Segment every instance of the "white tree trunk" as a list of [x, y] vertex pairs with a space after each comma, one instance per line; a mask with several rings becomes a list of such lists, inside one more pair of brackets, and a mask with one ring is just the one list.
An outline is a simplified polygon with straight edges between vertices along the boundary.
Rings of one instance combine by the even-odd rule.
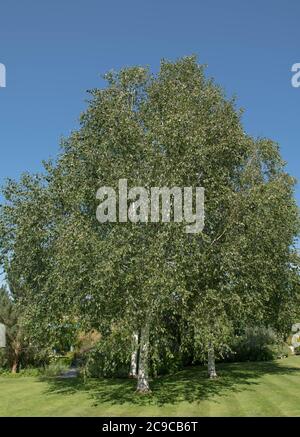
[[138, 372], [137, 391], [139, 393], [145, 393], [150, 392], [149, 381], [148, 371], [149, 343], [149, 324], [147, 321], [143, 327], [142, 326], [141, 332], [140, 343], [139, 366]]
[[208, 374], [211, 379], [216, 378], [217, 376], [215, 365], [215, 355], [213, 346], [210, 346], [208, 352]]
[[132, 378], [136, 378], [137, 376], [137, 367], [138, 361], [137, 363], [138, 355], [138, 343], [139, 337], [138, 332], [134, 332], [132, 336], [132, 349], [131, 360], [130, 371], [129, 376]]

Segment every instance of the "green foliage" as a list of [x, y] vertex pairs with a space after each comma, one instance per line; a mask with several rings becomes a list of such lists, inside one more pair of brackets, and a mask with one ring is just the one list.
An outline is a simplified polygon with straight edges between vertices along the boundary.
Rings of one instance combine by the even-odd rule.
[[86, 361], [83, 371], [85, 376], [98, 377], [127, 377], [129, 373], [130, 357], [130, 337], [123, 336], [118, 330], [112, 332], [107, 336], [102, 338], [93, 350], [92, 350], [87, 354]]
[[294, 350], [295, 355], [300, 355], [300, 346], [297, 346]]
[[9, 368], [5, 368], [1, 369], [0, 367], [0, 375], [4, 375], [7, 377], [17, 378], [26, 377], [38, 377], [42, 375], [44, 371], [44, 368], [34, 367], [29, 367], [18, 370], [18, 373], [12, 373], [10, 369]]
[[287, 343], [281, 342], [280, 341], [278, 345], [275, 345], [274, 352], [275, 358], [285, 358], [292, 355], [292, 352]]
[[70, 352], [66, 354], [61, 356], [59, 355], [52, 355], [50, 358], [50, 364], [55, 364], [60, 363], [62, 366], [69, 367], [73, 364], [75, 356], [75, 354], [74, 352]]
[[44, 368], [42, 367], [25, 367], [27, 368], [20, 369], [20, 370], [17, 375], [20, 377], [38, 377], [42, 375], [44, 371]]
[[69, 369], [69, 363], [67, 363], [63, 360], [57, 360], [53, 362], [52, 362], [42, 370], [41, 374], [46, 377], [54, 377], [62, 375], [63, 373]]
[[[141, 329], [146, 322], [150, 328], [150, 361], [155, 375], [167, 368], [176, 368], [181, 361], [206, 359], [208, 349], [213, 348], [219, 358], [229, 352], [234, 332], [250, 325], [266, 324], [282, 334], [287, 334], [296, 315], [299, 298], [299, 259], [295, 249], [295, 239], [299, 231], [299, 216], [293, 193], [295, 182], [286, 172], [277, 144], [267, 139], [253, 139], [245, 133], [235, 101], [227, 98], [221, 88], [205, 76], [203, 67], [198, 65], [194, 57], [186, 57], [173, 62], [163, 60], [158, 74], [154, 76], [145, 68], [135, 67], [108, 74], [106, 88], [91, 90], [87, 109], [81, 118], [80, 129], [63, 141], [61, 153], [55, 163], [46, 163], [44, 176], [23, 175], [19, 183], [9, 180], [3, 191], [5, 202], [0, 211], [0, 257], [35, 344], [58, 344], [65, 334], [63, 326], [76, 326], [76, 330], [96, 330], [104, 336], [97, 349], [91, 353], [87, 372], [91, 374], [112, 375], [124, 371], [129, 362], [131, 333]], [[128, 186], [161, 187], [203, 186], [205, 190], [205, 228], [201, 234], [185, 234], [184, 223], [107, 223], [101, 226], [96, 219], [96, 191], [101, 186], [117, 187], [120, 178], [127, 178]], [[249, 335], [241, 347], [241, 355], [266, 358], [270, 352], [260, 343], [254, 353], [252, 345], [253, 336], [260, 342], [260, 335]], [[121, 323], [126, 327], [120, 334], [111, 334], [115, 326]]]
[[15, 302], [4, 287], [0, 287], [0, 323], [3, 323], [6, 327], [6, 347], [3, 353], [6, 357], [2, 359], [2, 363], [8, 365], [16, 371], [17, 371], [19, 366], [21, 357], [25, 353], [26, 345], [25, 333], [22, 324], [21, 316], [19, 315], [17, 306]]
[[0, 350], [0, 367], [7, 369], [8, 368], [12, 369], [14, 365], [14, 370], [17, 371], [29, 367], [36, 366], [37, 368], [42, 367], [49, 363], [50, 351], [48, 347], [40, 347], [37, 345], [33, 345], [26, 329], [26, 325], [24, 322], [24, 315], [16, 300], [13, 297], [4, 287], [0, 291], [0, 322], [4, 323], [6, 327], [7, 348]]
[[5, 350], [1, 348], [0, 349], [0, 369], [2, 369], [7, 368], [8, 364], [7, 355]]
[[244, 334], [236, 338], [232, 346], [233, 353], [232, 358], [236, 361], [266, 361], [291, 355], [287, 344], [283, 343], [278, 337], [272, 329], [263, 327], [250, 327], [245, 330]]

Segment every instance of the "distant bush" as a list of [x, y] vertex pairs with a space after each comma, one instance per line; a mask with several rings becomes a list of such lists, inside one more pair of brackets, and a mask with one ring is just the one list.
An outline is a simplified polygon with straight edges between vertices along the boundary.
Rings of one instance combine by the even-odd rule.
[[298, 346], [294, 348], [294, 351], [295, 355], [300, 355], [300, 346]]
[[20, 369], [18, 373], [13, 373], [12, 374], [11, 369], [7, 368], [8, 369], [0, 369], [0, 375], [3, 375], [7, 377], [17, 378], [24, 377], [32, 376], [35, 377], [39, 376], [43, 374], [44, 370], [43, 368], [28, 368]]
[[272, 352], [273, 350], [274, 358], [284, 358], [289, 356], [292, 355], [292, 352], [290, 348], [287, 343], [280, 343], [279, 341], [279, 344], [272, 346], [274, 347], [271, 347]]
[[3, 370], [7, 368], [8, 364], [7, 355], [6, 357], [5, 351], [4, 349], [0, 349], [0, 373], [2, 368], [2, 370]]
[[43, 369], [42, 374], [44, 376], [49, 377], [53, 377], [60, 376], [61, 374], [69, 369], [69, 365], [65, 363], [61, 360], [60, 362], [58, 359], [58, 361], [50, 363], [48, 366]]
[[3, 368], [5, 367], [1, 368], [0, 369], [0, 375], [4, 375], [11, 374], [11, 370], [10, 370], [7, 368]]
[[115, 330], [105, 337], [101, 338], [94, 348], [87, 353], [85, 359], [85, 364], [83, 368], [83, 372], [84, 376], [99, 377], [127, 377], [129, 372], [130, 362], [130, 352], [131, 338], [122, 335], [122, 332]]
[[261, 327], [250, 327], [245, 330], [244, 334], [236, 338], [231, 348], [233, 351], [232, 358], [236, 361], [266, 361], [290, 355], [290, 350], [286, 344], [280, 341], [272, 329]]
[[17, 375], [20, 376], [30, 376], [35, 377], [39, 376], [44, 373], [44, 368], [24, 368], [26, 369], [21, 369]]
[[52, 361], [49, 365], [42, 367], [31, 367], [21, 368], [18, 373], [12, 374], [10, 369], [6, 369], [0, 370], [0, 374], [8, 376], [17, 377], [29, 377], [27, 376], [36, 377], [40, 376], [51, 377], [55, 377], [61, 375], [65, 371], [69, 370], [69, 365], [62, 360]]
[[75, 356], [75, 352], [69, 352], [64, 355], [52, 355], [50, 358], [50, 363], [48, 364], [59, 364], [66, 367], [70, 367], [73, 364]]

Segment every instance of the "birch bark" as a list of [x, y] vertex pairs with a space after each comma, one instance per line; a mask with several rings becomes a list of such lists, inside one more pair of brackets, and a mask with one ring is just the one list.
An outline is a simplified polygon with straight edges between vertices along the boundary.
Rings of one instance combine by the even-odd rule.
[[138, 332], [134, 332], [132, 336], [132, 349], [131, 360], [130, 371], [129, 375], [131, 378], [135, 378], [137, 377], [138, 363], [138, 343], [139, 337]]
[[142, 326], [141, 333], [140, 343], [139, 366], [138, 372], [137, 391], [139, 393], [145, 393], [150, 392], [149, 379], [149, 368], [148, 370], [149, 362], [149, 324], [147, 321], [143, 327]]
[[217, 375], [215, 365], [215, 355], [213, 346], [210, 346], [208, 352], [208, 374], [211, 379], [213, 379], [217, 377]]

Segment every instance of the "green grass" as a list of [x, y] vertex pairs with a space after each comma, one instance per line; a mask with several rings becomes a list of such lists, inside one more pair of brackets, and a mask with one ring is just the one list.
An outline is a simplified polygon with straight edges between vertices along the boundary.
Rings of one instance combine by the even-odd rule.
[[219, 366], [219, 377], [216, 381], [207, 379], [205, 367], [188, 368], [174, 375], [161, 377], [152, 382], [152, 396], [139, 396], [134, 393], [135, 381], [118, 379], [89, 380], [85, 385], [81, 379], [72, 380], [54, 379], [43, 380], [35, 377], [22, 377], [0, 376], [0, 416], [300, 416], [300, 355], [272, 362], [223, 364]]

